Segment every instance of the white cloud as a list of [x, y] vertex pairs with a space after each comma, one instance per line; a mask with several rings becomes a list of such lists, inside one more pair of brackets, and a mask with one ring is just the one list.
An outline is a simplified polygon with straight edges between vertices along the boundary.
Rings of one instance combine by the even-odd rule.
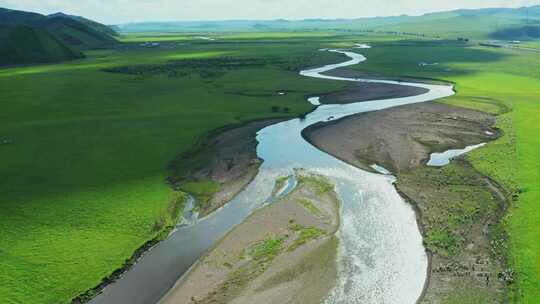
[[513, 7], [540, 4], [540, 0], [380, 0], [376, 1], [368, 0], [201, 0], [0, 0], [0, 7], [50, 13], [61, 11], [66, 13], [80, 15], [107, 23], [117, 23], [141, 21], [184, 20], [264, 19], [284, 18], [289, 19], [316, 18], [352, 18], [373, 16], [409, 14], [421, 14], [426, 12], [465, 8], [498, 7]]

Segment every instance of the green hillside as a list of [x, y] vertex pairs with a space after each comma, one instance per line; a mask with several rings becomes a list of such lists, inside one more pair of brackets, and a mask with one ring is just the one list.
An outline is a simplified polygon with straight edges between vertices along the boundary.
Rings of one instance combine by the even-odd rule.
[[92, 49], [104, 47], [115, 43], [116, 39], [112, 36], [116, 33], [111, 29], [107, 31], [107, 26], [98, 23], [81, 17], [71, 16], [63, 14], [56, 14], [49, 16], [28, 12], [0, 8], [0, 24], [9, 25], [24, 25], [48, 31], [67, 45], [81, 49]]
[[69, 45], [82, 49], [90, 49], [102, 47], [113, 44], [117, 41], [111, 36], [98, 31], [84, 23], [72, 18], [59, 16], [57, 17], [49, 17], [39, 22], [38, 25], [48, 30]]
[[27, 26], [18, 26], [0, 25], [0, 58], [0, 65], [9, 65], [35, 63], [42, 63], [71, 60], [84, 57], [83, 54], [68, 47], [57, 38], [48, 32], [40, 29]]

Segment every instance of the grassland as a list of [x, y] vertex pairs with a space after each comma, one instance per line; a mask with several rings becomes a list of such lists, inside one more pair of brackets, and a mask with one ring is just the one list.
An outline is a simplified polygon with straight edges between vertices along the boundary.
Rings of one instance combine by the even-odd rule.
[[[148, 240], [160, 235], [163, 221], [171, 212], [171, 205], [179, 196], [166, 183], [168, 163], [210, 131], [224, 126], [267, 117], [294, 117], [310, 110], [312, 106], [304, 100], [307, 94], [339, 89], [344, 84], [304, 78], [297, 75], [298, 68], [339, 61], [339, 55], [315, 51], [346, 38], [332, 36], [313, 40], [298, 38], [291, 42], [283, 34], [280, 40], [252, 43], [246, 38], [239, 44], [232, 38], [225, 44], [197, 43], [171, 49], [149, 49], [134, 47], [127, 50], [106, 50], [87, 52], [87, 59], [66, 63], [4, 69], [0, 70], [0, 101], [2, 105], [0, 116], [0, 155], [3, 164], [0, 173], [0, 228], [2, 232], [0, 239], [0, 303], [66, 303], [75, 296], [96, 285], [131, 256], [133, 252]], [[198, 64], [211, 59], [216, 66], [205, 66], [203, 71], [181, 65], [173, 68], [178, 74], [166, 72], [133, 74], [107, 72], [103, 69], [139, 65], [166, 66], [171, 62], [191, 62], [192, 66], [195, 59]], [[229, 61], [266, 60], [263, 64], [222, 68], [218, 61], [225, 58]], [[274, 112], [274, 107], [287, 108], [287, 112]], [[205, 189], [204, 185], [190, 185], [196, 190]], [[288, 91], [286, 95], [277, 95], [276, 91]]]
[[[518, 278], [512, 289], [517, 303], [535, 303], [540, 302], [540, 229], [536, 224], [540, 216], [535, 204], [539, 200], [540, 144], [540, 126], [535, 119], [540, 112], [538, 89], [540, 85], [540, 53], [505, 49], [490, 49], [449, 41], [402, 41], [403, 37], [347, 36], [330, 32], [289, 33], [217, 35], [220, 43], [196, 41], [170, 48], [135, 48], [86, 52], [87, 58], [69, 63], [0, 69], [0, 144], [0, 156], [5, 164], [0, 171], [0, 228], [3, 232], [0, 238], [0, 300], [7, 303], [65, 303], [75, 296], [99, 283], [101, 279], [120, 266], [141, 245], [160, 234], [156, 227], [169, 212], [178, 195], [166, 183], [166, 166], [177, 155], [189, 150], [205, 133], [223, 126], [268, 117], [294, 117], [311, 109], [304, 95], [340, 89], [344, 84], [298, 77], [297, 69], [339, 60], [339, 55], [313, 51], [325, 47], [351, 47], [353, 42], [369, 42], [377, 47], [361, 51], [370, 59], [356, 68], [379, 75], [435, 78], [456, 82], [458, 94], [443, 102], [499, 114], [498, 126], [504, 131], [504, 138], [472, 154], [469, 158], [477, 169], [497, 180], [515, 201], [503, 224], [510, 237], [509, 258]], [[178, 62], [190, 63], [208, 60], [218, 64], [222, 58], [240, 62], [261, 58], [267, 63], [229, 68], [207, 66], [202, 69], [187, 68]], [[125, 43], [139, 44], [143, 41], [183, 42], [188, 35], [153, 36], [138, 34], [124, 38]], [[111, 73], [103, 70], [136, 65], [147, 66], [139, 74]], [[214, 184], [188, 185], [203, 196], [212, 191]], [[149, 66], [159, 66], [157, 73], [149, 73]], [[288, 112], [275, 112], [274, 107], [289, 108]], [[421, 67], [420, 62], [439, 63]], [[279, 96], [276, 91], [288, 91], [287, 95]], [[321, 184], [320, 190], [323, 194], [328, 188]]]
[[[498, 181], [505, 189], [509, 198], [513, 203], [502, 225], [509, 235], [509, 266], [515, 271], [516, 281], [511, 287], [511, 299], [518, 303], [537, 303], [540, 299], [540, 229], [536, 224], [540, 218], [536, 204], [540, 199], [539, 179], [540, 163], [539, 137], [540, 127], [535, 118], [540, 114], [540, 97], [537, 89], [540, 85], [540, 76], [537, 72], [540, 68], [540, 54], [536, 52], [476, 47], [445, 41], [431, 41], [419, 42], [407, 41], [397, 42], [393, 41], [387, 42], [374, 42], [375, 48], [361, 51], [370, 59], [364, 64], [355, 68], [379, 75], [408, 76], [442, 79], [456, 83], [457, 94], [442, 102], [499, 114], [498, 125], [504, 132], [503, 138], [471, 154], [470, 159], [475, 168]], [[438, 63], [437, 65], [419, 66], [419, 62]], [[395, 74], [399, 65], [399, 75]]]

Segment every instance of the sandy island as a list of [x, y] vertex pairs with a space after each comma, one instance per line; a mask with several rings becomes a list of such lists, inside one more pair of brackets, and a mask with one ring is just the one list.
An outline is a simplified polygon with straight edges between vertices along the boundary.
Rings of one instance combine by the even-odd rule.
[[326, 297], [335, 283], [337, 272], [336, 268], [337, 240], [335, 234], [339, 226], [339, 202], [333, 186], [325, 178], [297, 171], [298, 185], [290, 194], [257, 211], [230, 232], [204, 257], [192, 268], [160, 302], [164, 304], [243, 303], [297, 303], [301, 304], [318, 303]]

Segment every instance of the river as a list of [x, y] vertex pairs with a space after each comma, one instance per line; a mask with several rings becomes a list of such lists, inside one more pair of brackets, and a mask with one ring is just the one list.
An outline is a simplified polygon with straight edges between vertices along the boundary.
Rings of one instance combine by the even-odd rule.
[[415, 303], [421, 294], [426, 280], [428, 261], [413, 208], [400, 197], [393, 186], [393, 176], [370, 173], [349, 165], [317, 149], [305, 141], [301, 135], [302, 130], [313, 124], [364, 112], [379, 110], [402, 105], [429, 101], [449, 96], [454, 93], [451, 86], [399, 82], [384, 80], [357, 79], [327, 76], [322, 73], [338, 68], [357, 64], [367, 60], [364, 56], [353, 52], [334, 50], [324, 50], [341, 53], [350, 58], [348, 61], [300, 72], [303, 76], [335, 80], [365, 82], [400, 84], [429, 89], [427, 93], [418, 96], [362, 102], [343, 105], [322, 105], [302, 119], [294, 119], [266, 127], [258, 133], [257, 153], [264, 161], [258, 174], [248, 187], [223, 208], [191, 225], [178, 227], [170, 236], [147, 253], [119, 280], [109, 286], [90, 303], [115, 304], [152, 304], [157, 302], [194, 263], [217, 241], [254, 211], [269, 201], [277, 177], [294, 174], [294, 169], [299, 168], [329, 177], [336, 185], [336, 190], [342, 201], [341, 226], [339, 230], [340, 246], [338, 257], [338, 282], [325, 303]]

